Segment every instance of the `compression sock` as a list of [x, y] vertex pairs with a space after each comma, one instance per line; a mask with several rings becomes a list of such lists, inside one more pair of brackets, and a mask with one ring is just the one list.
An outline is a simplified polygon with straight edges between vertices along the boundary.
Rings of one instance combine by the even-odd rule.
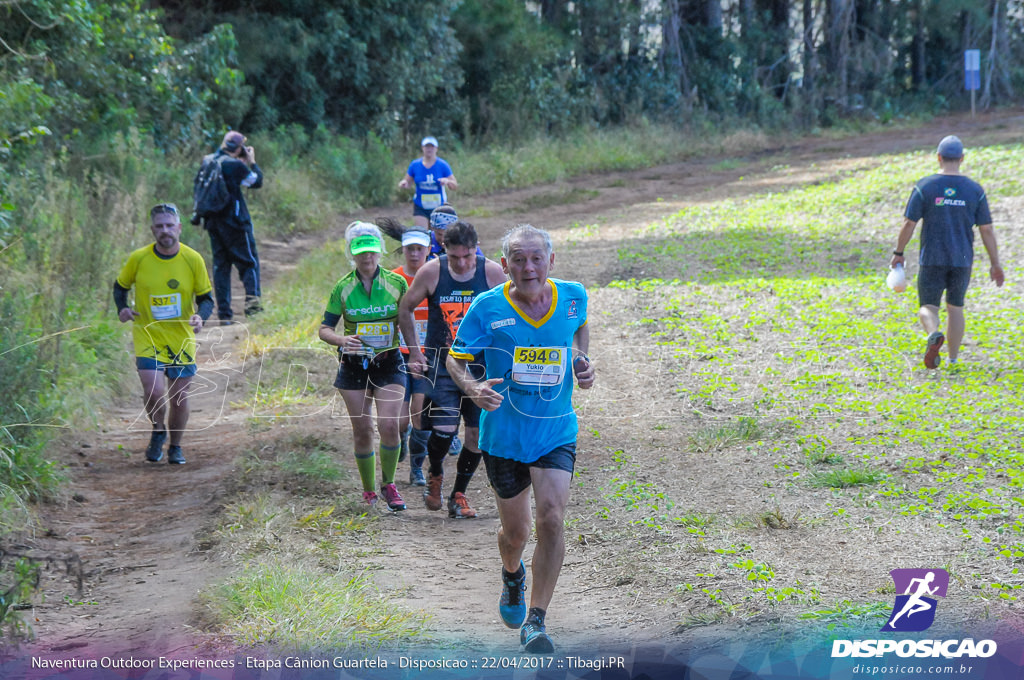
[[450, 448], [454, 433], [442, 432], [433, 430], [427, 443], [427, 449], [430, 463], [429, 468], [430, 475], [443, 475], [443, 463], [447, 455]]
[[375, 492], [375, 476], [376, 458], [374, 452], [370, 452], [361, 454], [357, 452], [355, 456], [356, 463], [364, 491], [365, 492]]
[[400, 452], [400, 446], [389, 447], [381, 443], [379, 447], [380, 462], [382, 477], [382, 483], [386, 485], [394, 482], [397, 465]]
[[425, 456], [427, 451], [427, 445], [431, 432], [429, 429], [419, 429], [413, 428], [409, 438], [409, 454], [413, 456]]
[[482, 456], [481, 452], [473, 452], [463, 445], [457, 460], [457, 475], [452, 492], [452, 497], [456, 493], [465, 493], [472, 478], [481, 460]]

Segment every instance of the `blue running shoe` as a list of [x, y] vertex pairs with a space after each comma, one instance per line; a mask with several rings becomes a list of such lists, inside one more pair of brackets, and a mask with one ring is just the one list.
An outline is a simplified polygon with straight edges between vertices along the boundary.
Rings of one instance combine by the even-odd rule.
[[554, 649], [553, 643], [550, 637], [546, 633], [544, 624], [537, 621], [532, 618], [522, 626], [520, 634], [520, 640], [525, 652], [529, 653], [546, 654], [552, 653]]
[[519, 570], [523, 576], [517, 577], [502, 570], [503, 586], [499, 602], [499, 613], [505, 625], [510, 628], [519, 627], [525, 619], [527, 614], [527, 606], [525, 598], [526, 587], [526, 579], [525, 568], [521, 560]]
[[158, 462], [162, 460], [163, 456], [163, 446], [168, 436], [167, 430], [158, 431], [154, 430], [151, 435], [151, 439], [147, 447], [145, 456], [148, 462]]
[[173, 445], [168, 447], [168, 463], [174, 465], [182, 465], [187, 463], [180, 446]]

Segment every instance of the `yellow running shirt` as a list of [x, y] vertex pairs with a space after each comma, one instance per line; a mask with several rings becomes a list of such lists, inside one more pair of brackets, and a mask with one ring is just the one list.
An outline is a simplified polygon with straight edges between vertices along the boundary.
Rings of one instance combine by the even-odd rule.
[[159, 255], [152, 243], [131, 253], [117, 278], [117, 284], [126, 289], [134, 288], [135, 303], [132, 309], [140, 314], [133, 321], [133, 338], [136, 357], [153, 358], [165, 364], [188, 365], [195, 363], [196, 344], [195, 335], [187, 320], [195, 313], [194, 297], [212, 292], [204, 260], [200, 254], [181, 243], [178, 253], [168, 258]]

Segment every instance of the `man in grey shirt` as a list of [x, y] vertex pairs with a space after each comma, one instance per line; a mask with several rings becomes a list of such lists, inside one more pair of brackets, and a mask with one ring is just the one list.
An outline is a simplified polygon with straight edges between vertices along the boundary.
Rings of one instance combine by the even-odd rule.
[[[965, 331], [964, 300], [970, 280], [973, 257], [973, 227], [977, 226], [990, 261], [989, 277], [1000, 287], [1004, 279], [987, 199], [981, 186], [959, 172], [965, 152], [961, 140], [952, 134], [942, 139], [937, 148], [937, 158], [941, 171], [918, 181], [909, 198], [904, 215], [904, 221], [890, 265], [894, 267], [905, 263], [904, 249], [912, 237], [918, 222], [923, 220], [918, 273], [919, 320], [928, 336], [924, 364], [927, 369], [937, 368], [941, 361], [939, 350], [948, 341], [948, 354], [951, 365], [956, 362]], [[945, 335], [939, 329], [939, 311], [943, 290], [946, 294], [947, 326]]]

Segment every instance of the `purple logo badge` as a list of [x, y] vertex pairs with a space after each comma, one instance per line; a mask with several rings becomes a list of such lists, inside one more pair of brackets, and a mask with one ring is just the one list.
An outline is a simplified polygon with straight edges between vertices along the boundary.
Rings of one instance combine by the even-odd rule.
[[897, 596], [892, 612], [882, 631], [920, 632], [929, 628], [934, 621], [937, 604], [936, 597], [946, 597], [949, 581], [949, 574], [944, 569], [895, 569], [890, 572], [895, 585]]

